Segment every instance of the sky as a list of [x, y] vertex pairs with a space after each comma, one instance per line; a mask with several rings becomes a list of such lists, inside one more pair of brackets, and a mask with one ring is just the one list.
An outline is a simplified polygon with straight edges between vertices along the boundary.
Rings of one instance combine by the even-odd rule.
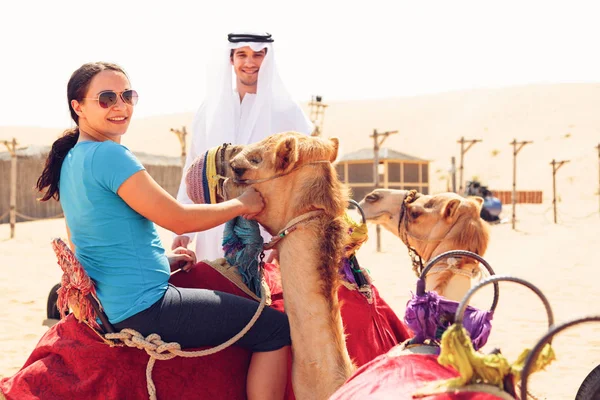
[[403, 1], [365, 1], [307, 0], [300, 2], [281, 0], [140, 1], [0, 0], [0, 126], [71, 127], [66, 98], [66, 85], [71, 73], [86, 61], [113, 61], [125, 69], [140, 97], [134, 118], [195, 111], [203, 100], [208, 68], [218, 48], [226, 43], [227, 32], [243, 30], [266, 31], [273, 35], [278, 68], [286, 85], [296, 100], [306, 102], [315, 94], [323, 95], [323, 102], [412, 96], [450, 91], [544, 83], [600, 82], [600, 25], [597, 19], [600, 7], [592, 1], [483, 1]]

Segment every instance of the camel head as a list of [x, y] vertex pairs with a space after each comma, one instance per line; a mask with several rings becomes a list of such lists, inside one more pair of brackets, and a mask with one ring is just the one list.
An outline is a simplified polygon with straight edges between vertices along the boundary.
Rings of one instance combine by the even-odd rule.
[[338, 153], [338, 142], [336, 138], [325, 139], [318, 137], [307, 136], [294, 132], [287, 132], [272, 135], [257, 143], [244, 146], [240, 152], [232, 158], [230, 163], [233, 179], [226, 180], [224, 187], [227, 199], [240, 195], [246, 187], [251, 185], [259, 191], [265, 200], [265, 209], [256, 218], [271, 234], [275, 234], [294, 218], [306, 212], [320, 210], [333, 218], [343, 216], [347, 203], [347, 192], [339, 181], [333, 165]]
[[[414, 248], [416, 252], [425, 262], [442, 253], [451, 250], [467, 250], [483, 256], [487, 248], [489, 240], [489, 231], [488, 224], [479, 217], [483, 201], [481, 197], [473, 197], [465, 198], [454, 193], [444, 193], [433, 195], [427, 195], [417, 194], [415, 199], [406, 203], [403, 210], [404, 201], [410, 192], [405, 190], [381, 189], [376, 189], [359, 202], [364, 211], [366, 219], [372, 223], [379, 224], [403, 240], [406, 245]], [[462, 293], [465, 288], [461, 288], [457, 293], [443, 293], [452, 274], [448, 272], [437, 273], [434, 280], [427, 280], [427, 289], [433, 289], [445, 296], [459, 301], [466, 292]], [[457, 266], [461, 268], [467, 264]]]

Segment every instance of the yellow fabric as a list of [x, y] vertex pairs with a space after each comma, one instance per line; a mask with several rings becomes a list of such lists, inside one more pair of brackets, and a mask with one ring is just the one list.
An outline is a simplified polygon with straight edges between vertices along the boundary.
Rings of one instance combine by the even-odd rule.
[[218, 182], [218, 178], [216, 168], [216, 155], [219, 147], [215, 147], [208, 150], [206, 157], [207, 157], [206, 163], [207, 167], [206, 175], [208, 184], [210, 199], [211, 204], [216, 204], [216, 193]]
[[346, 256], [349, 256], [356, 252], [360, 247], [368, 238], [368, 226], [364, 223], [358, 223], [346, 212], [344, 215], [344, 221], [348, 224], [349, 228], [349, 238], [346, 244], [346, 248], [351, 248], [352, 251]]
[[[539, 354], [536, 360], [532, 369], [531, 374], [545, 369], [550, 363], [556, 359], [554, 351], [550, 344], [546, 344], [542, 349]], [[522, 371], [527, 357], [530, 351], [529, 349], [525, 349], [519, 356], [517, 360], [511, 367], [511, 372], [520, 380]]]
[[[471, 384], [489, 384], [503, 389], [503, 380], [507, 375], [512, 374], [519, 380], [526, 358], [529, 353], [529, 349], [524, 350], [518, 358], [516, 362], [511, 365], [502, 354], [483, 354], [475, 351], [469, 336], [464, 327], [453, 324], [442, 336], [438, 361], [442, 366], [450, 366], [459, 372], [460, 376], [444, 381], [434, 383], [438, 390], [448, 388], [462, 387]], [[546, 344], [540, 353], [531, 372], [533, 373], [543, 369], [555, 359], [554, 352], [550, 345]]]

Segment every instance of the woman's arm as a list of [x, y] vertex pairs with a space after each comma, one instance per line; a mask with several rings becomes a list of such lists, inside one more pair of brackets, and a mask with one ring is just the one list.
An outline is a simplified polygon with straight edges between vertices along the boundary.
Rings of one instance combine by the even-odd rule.
[[256, 190], [252, 189], [248, 190], [238, 198], [217, 204], [181, 204], [160, 186], [146, 171], [142, 170], [134, 174], [124, 181], [117, 193], [132, 209], [162, 227], [180, 235], [185, 233], [203, 231], [220, 225], [240, 215], [244, 215], [250, 218], [259, 213], [264, 206], [262, 198]]

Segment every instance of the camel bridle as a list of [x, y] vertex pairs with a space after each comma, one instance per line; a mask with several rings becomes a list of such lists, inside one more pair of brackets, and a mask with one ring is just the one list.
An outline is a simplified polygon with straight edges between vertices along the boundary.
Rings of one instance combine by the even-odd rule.
[[416, 190], [410, 190], [402, 202], [399, 215], [398, 228], [398, 233], [402, 241], [407, 248], [412, 264], [412, 268], [416, 275], [420, 276], [424, 268], [423, 260], [415, 248], [410, 245], [408, 241], [408, 218], [406, 217], [408, 205], [412, 203], [421, 196]]
[[[407, 207], [422, 195], [415, 190], [410, 190], [404, 199], [400, 208], [398, 226], [398, 235], [407, 248], [412, 264], [412, 268], [415, 274], [420, 277], [424, 269], [424, 263], [423, 259], [416, 249], [408, 243], [408, 236], [420, 241], [429, 242], [440, 242], [445, 239], [449, 239], [455, 236], [445, 237], [438, 239], [431, 239], [418, 237], [409, 233], [409, 220], [407, 216]], [[450, 271], [454, 274], [461, 275], [471, 278], [476, 275], [476, 271], [474, 270], [470, 272], [463, 271], [454, 264], [463, 257], [456, 257], [452, 264], [447, 267], [436, 267], [429, 271], [430, 273], [446, 271]]]

